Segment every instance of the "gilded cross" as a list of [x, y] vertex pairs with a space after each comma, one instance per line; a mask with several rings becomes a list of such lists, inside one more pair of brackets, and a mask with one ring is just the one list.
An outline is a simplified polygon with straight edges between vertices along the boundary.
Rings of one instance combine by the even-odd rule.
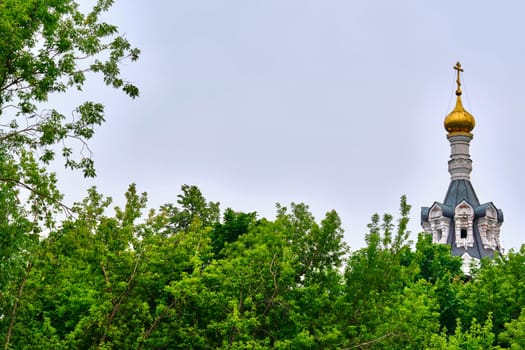
[[457, 71], [457, 78], [456, 83], [457, 81], [457, 86], [456, 95], [459, 96], [462, 94], [461, 87], [460, 89], [461, 84], [460, 79], [460, 72], [461, 72], [465, 71], [461, 68], [461, 65], [459, 60], [453, 68]]

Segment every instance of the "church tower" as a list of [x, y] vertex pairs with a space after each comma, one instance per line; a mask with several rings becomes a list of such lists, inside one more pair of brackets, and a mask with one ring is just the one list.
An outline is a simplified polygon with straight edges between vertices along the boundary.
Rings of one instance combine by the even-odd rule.
[[462, 106], [460, 74], [463, 70], [459, 61], [454, 68], [457, 72], [456, 106], [446, 117], [444, 123], [451, 149], [451, 153], [448, 168], [451, 178], [450, 183], [443, 203], [435, 202], [429, 207], [422, 207], [421, 214], [421, 223], [424, 231], [432, 235], [433, 243], [449, 244], [453, 255], [462, 257], [463, 261], [462, 269], [464, 273], [469, 274], [471, 263], [477, 264], [482, 257], [492, 257], [496, 251], [501, 252], [500, 235], [500, 228], [503, 221], [503, 212], [491, 202], [480, 204], [470, 180], [470, 174], [472, 170], [472, 163], [469, 152], [470, 141], [473, 137], [472, 131], [475, 126], [475, 118]]

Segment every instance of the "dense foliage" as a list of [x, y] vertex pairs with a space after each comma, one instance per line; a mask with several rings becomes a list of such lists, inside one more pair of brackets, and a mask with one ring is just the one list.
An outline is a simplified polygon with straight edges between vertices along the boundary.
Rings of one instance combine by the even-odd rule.
[[[110, 8], [112, 0], [98, 0], [90, 11], [84, 14], [74, 0], [0, 0], [0, 341], [5, 349], [452, 349], [525, 349], [525, 248], [486, 261], [468, 278], [460, 273], [460, 258], [452, 257], [447, 246], [432, 244], [430, 237], [421, 233], [414, 247], [408, 240], [407, 224], [410, 207], [403, 196], [398, 222], [390, 215], [373, 215], [366, 238], [366, 247], [352, 251], [345, 244], [339, 216], [333, 210], [318, 222], [303, 203], [277, 207], [276, 219], [270, 220], [227, 208], [221, 215], [219, 203], [207, 201], [197, 187], [184, 185], [176, 203], [148, 210], [146, 195], [137, 193], [135, 186], [129, 186], [124, 207], [111, 209], [111, 200], [91, 188], [84, 200], [70, 208], [64, 205], [48, 164], [57, 158], [63, 160], [66, 167], [82, 170], [85, 176], [94, 176], [94, 166], [86, 147], [97, 126], [104, 121], [103, 106], [88, 100], [70, 113], [47, 105], [49, 96], [81, 89], [90, 74], [101, 74], [105, 83], [136, 98], [139, 89], [121, 77], [119, 67], [123, 59], [135, 60], [139, 54], [113, 25], [100, 21], [101, 14]], [[55, 213], [63, 208], [69, 215], [59, 221]]]
[[[5, 348], [66, 349], [267, 349], [459, 349], [522, 348], [525, 325], [522, 310], [525, 305], [525, 248], [483, 263], [470, 279], [461, 274], [459, 258], [451, 257], [448, 246], [432, 244], [429, 236], [420, 234], [415, 247], [411, 247], [406, 229], [410, 207], [402, 197], [400, 218], [396, 224], [391, 215], [373, 216], [366, 237], [367, 247], [350, 251], [344, 242], [339, 216], [332, 210], [318, 223], [304, 204], [292, 204], [288, 207], [278, 206], [275, 220], [259, 219], [256, 214], [226, 210], [221, 220], [218, 203], [208, 202], [196, 186], [183, 186], [177, 202], [146, 213], [146, 196], [132, 185], [126, 193], [126, 205], [107, 215], [111, 201], [92, 189], [85, 200], [73, 208], [75, 215], [61, 223], [44, 238], [37, 239], [28, 232], [26, 250], [5, 252], [3, 269], [23, 278], [11, 280], [11, 275], [2, 275], [0, 332]], [[6, 220], [1, 233], [22, 230], [29, 224], [21, 217]]]

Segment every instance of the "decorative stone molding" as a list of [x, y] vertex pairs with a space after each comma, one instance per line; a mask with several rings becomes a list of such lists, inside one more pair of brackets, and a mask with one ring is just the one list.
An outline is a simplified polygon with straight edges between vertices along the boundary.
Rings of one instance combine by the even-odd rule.
[[457, 179], [470, 179], [470, 174], [472, 170], [472, 160], [467, 158], [456, 158], [448, 161], [448, 166], [449, 172], [452, 176], [452, 180]]
[[450, 218], [443, 216], [443, 213], [441, 207], [435, 204], [431, 208], [429, 212], [429, 221], [423, 224], [424, 228], [426, 223], [427, 231], [432, 234], [432, 242], [439, 244], [446, 244], [448, 237], [450, 228], [451, 220]]
[[451, 180], [460, 180], [458, 179], [470, 180], [470, 174], [472, 170], [472, 162], [470, 158], [469, 149], [469, 144], [472, 138], [471, 134], [468, 135], [464, 134], [449, 134], [447, 137], [449, 140], [451, 148], [451, 152], [450, 159], [448, 163], [449, 172], [451, 176]]
[[455, 235], [456, 247], [463, 247], [466, 249], [474, 246], [474, 242], [473, 226], [474, 214], [474, 209], [465, 201], [463, 201], [456, 206], [454, 219], [455, 223]]
[[486, 208], [485, 216], [479, 219], [478, 220], [478, 230], [479, 230], [483, 246], [486, 249], [495, 250], [499, 250], [500, 246], [499, 236], [501, 223], [498, 222], [497, 217], [497, 209], [491, 205]]
[[480, 261], [479, 259], [470, 256], [469, 254], [465, 252], [461, 257], [462, 259], [462, 264], [461, 269], [465, 275], [471, 275], [471, 273], [472, 267], [476, 268], [479, 267]]
[[430, 222], [433, 240], [433, 243], [442, 244], [446, 244], [448, 239], [450, 224], [450, 218], [445, 217], [441, 217], [441, 218], [434, 220]]

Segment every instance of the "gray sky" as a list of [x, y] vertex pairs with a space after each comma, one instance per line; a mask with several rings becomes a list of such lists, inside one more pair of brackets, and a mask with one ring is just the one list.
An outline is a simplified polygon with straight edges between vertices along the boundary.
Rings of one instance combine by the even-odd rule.
[[[129, 183], [136, 182], [139, 190], [148, 192], [152, 208], [175, 200], [182, 184], [197, 184], [207, 198], [239, 211], [257, 211], [260, 217], [274, 218], [275, 203], [306, 202], [319, 220], [327, 210], [336, 209], [342, 218], [348, 242], [353, 249], [362, 247], [367, 224], [373, 212], [398, 214], [399, 197], [405, 193], [412, 208], [410, 230], [419, 233], [419, 208], [443, 200], [450, 181], [447, 166], [450, 151], [442, 121], [454, 104], [454, 64], [459, 59], [464, 67], [464, 105], [478, 121], [470, 147], [474, 170], [471, 179], [481, 202], [492, 201], [505, 212], [502, 239], [505, 249], [521, 246], [521, 202], [525, 197], [525, 183], [522, 179], [523, 163], [525, 69], [524, 8], [523, 2], [459, 1], [319, 1], [295, 0], [236, 1], [118, 0], [105, 19], [116, 24], [143, 53], [138, 63], [125, 65], [124, 74], [141, 87], [141, 97], [134, 101], [102, 85], [96, 78], [85, 91], [84, 97], [105, 103], [108, 119], [91, 143], [99, 177], [85, 181], [80, 174], [57, 170], [68, 202], [81, 199], [92, 184], [120, 203]], [[74, 102], [76, 97], [59, 101], [65, 106]]]

